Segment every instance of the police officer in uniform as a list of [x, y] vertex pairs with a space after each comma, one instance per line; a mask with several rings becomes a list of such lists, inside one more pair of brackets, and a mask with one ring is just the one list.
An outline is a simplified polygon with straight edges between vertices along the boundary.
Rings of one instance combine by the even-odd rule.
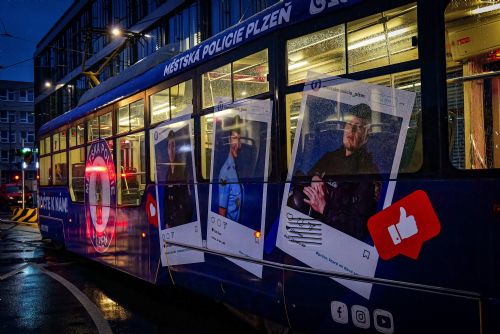
[[[367, 219], [375, 213], [380, 189], [380, 182], [375, 182], [368, 179], [367, 175], [380, 173], [370, 154], [366, 149], [366, 145], [372, 110], [367, 104], [358, 104], [350, 108], [345, 124], [343, 135], [343, 145], [335, 151], [325, 153], [311, 169], [308, 174], [312, 181], [310, 185], [303, 188], [304, 202], [310, 206], [309, 211], [310, 216], [323, 222], [360, 240], [365, 240], [368, 235]], [[334, 175], [354, 175], [362, 181], [337, 181], [325, 178]]]
[[241, 121], [239, 116], [235, 116], [229, 124], [229, 154], [219, 173], [219, 214], [236, 222], [239, 222], [243, 197], [243, 186], [239, 183], [239, 179], [235, 159], [236, 159], [241, 148], [241, 142], [240, 144], [241, 134], [240, 125]]
[[185, 164], [177, 161], [176, 156], [176, 143], [174, 131], [171, 130], [167, 137], [168, 145], [167, 149], [168, 153], [167, 176], [166, 175], [165, 200], [164, 219], [166, 227], [172, 227], [181, 225], [187, 223], [189, 223], [192, 215], [192, 209], [191, 192], [188, 183], [188, 176]]

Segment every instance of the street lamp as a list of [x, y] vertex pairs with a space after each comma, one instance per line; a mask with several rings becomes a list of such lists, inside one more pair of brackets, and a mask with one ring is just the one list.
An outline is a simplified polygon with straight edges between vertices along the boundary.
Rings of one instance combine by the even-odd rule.
[[110, 34], [116, 37], [124, 36], [128, 38], [151, 38], [151, 35], [138, 32], [133, 32], [128, 30], [124, 30], [117, 26], [116, 26], [112, 28], [111, 27]]
[[121, 30], [119, 28], [115, 27], [113, 29], [112, 27], [111, 34], [114, 36], [121, 36]]

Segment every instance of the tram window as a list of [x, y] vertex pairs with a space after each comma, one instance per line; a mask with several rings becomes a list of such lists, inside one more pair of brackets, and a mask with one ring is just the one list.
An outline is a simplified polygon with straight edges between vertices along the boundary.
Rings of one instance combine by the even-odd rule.
[[300, 92], [296, 93], [290, 94], [286, 96], [286, 115], [287, 123], [286, 121], [287, 141], [287, 164], [288, 168], [290, 168], [292, 149], [294, 139], [299, 116], [300, 108], [303, 94]]
[[44, 153], [46, 154], [50, 154], [51, 152], [51, 137], [49, 136], [45, 138], [45, 151]]
[[83, 124], [79, 124], [74, 127], [70, 128], [70, 147], [73, 147], [77, 145], [80, 145], [84, 143], [84, 124], [82, 123]]
[[231, 64], [226, 65], [215, 69], [203, 74], [202, 82], [203, 102], [203, 108], [214, 106], [216, 102], [215, 100], [219, 98], [225, 101], [232, 101], [231, 78]]
[[266, 49], [259, 52], [238, 60], [233, 63], [233, 73], [234, 95], [235, 100], [246, 98], [248, 96], [252, 96], [267, 92], [269, 91], [268, 75], [269, 71], [268, 64], [268, 50]]
[[77, 134], [76, 127], [71, 127], [69, 130], [69, 146], [72, 147], [76, 146], [77, 144]]
[[417, 34], [417, 8], [416, 4], [411, 4], [406, 6], [383, 12], [351, 22], [347, 23], [348, 58], [349, 72], [356, 72], [374, 68], [408, 61], [418, 59]]
[[112, 134], [112, 119], [111, 112], [110, 112], [103, 115], [99, 116], [99, 137], [102, 138], [110, 137]]
[[202, 79], [203, 108], [211, 107], [220, 101], [225, 102], [232, 102], [239, 99], [246, 98], [269, 91], [268, 76], [268, 50], [266, 49], [261, 51], [203, 74]]
[[331, 75], [338, 75], [345, 74], [345, 25], [341, 25], [330, 28], [287, 41], [288, 65], [288, 84], [290, 85], [305, 82], [308, 70], [310, 70]]
[[447, 88], [449, 153], [452, 164], [458, 169], [485, 169], [500, 168], [500, 11], [498, 4], [468, 0], [452, 0], [445, 11], [446, 29], [446, 53], [448, 84]]
[[151, 114], [151, 123], [157, 123], [161, 121], [173, 118], [188, 113], [192, 113], [192, 107], [193, 93], [192, 80], [188, 80], [186, 81], [165, 89], [150, 96]]
[[170, 89], [168, 88], [150, 96], [151, 123], [155, 123], [160, 122], [166, 120], [170, 118], [170, 102], [169, 95]]
[[55, 185], [65, 185], [67, 182], [67, 169], [66, 156], [66, 152], [55, 154], [54, 153], [52, 161], [53, 183]]
[[117, 157], [117, 165], [119, 170], [117, 182], [118, 196], [118, 205], [139, 205], [146, 185], [145, 168], [145, 140], [144, 131], [133, 135], [117, 138], [117, 148], [118, 152]]
[[118, 119], [117, 122], [118, 126], [117, 129], [117, 133], [118, 133], [128, 132], [130, 123], [129, 116], [129, 105], [125, 105], [127, 106], [120, 107], [117, 114]]
[[119, 108], [117, 115], [117, 123], [118, 125], [117, 129], [117, 133], [122, 133], [140, 129], [144, 127], [144, 103], [143, 99], [142, 99], [127, 105]]
[[51, 164], [51, 156], [47, 156], [45, 157], [41, 157], [40, 160], [40, 166], [39, 170], [40, 180], [40, 185], [43, 186], [51, 185], [52, 184], [52, 180], [51, 171], [52, 171]]
[[85, 165], [85, 152], [83, 147], [75, 149], [69, 151], [69, 170], [70, 190], [71, 196], [73, 201], [78, 202], [84, 202], [84, 187]]
[[192, 109], [186, 110], [185, 108], [192, 105], [193, 94], [192, 87], [192, 82], [193, 81], [189, 80], [181, 83], [170, 88], [171, 110], [171, 118], [175, 118], [175, 117], [185, 113], [186, 111], [190, 113], [192, 112]]
[[59, 144], [60, 142], [59, 133], [57, 133], [52, 136], [52, 142], [53, 152], [58, 151], [60, 150], [60, 146]]
[[212, 148], [213, 124], [213, 114], [208, 114], [200, 118], [201, 128], [201, 171], [203, 179], [210, 179], [211, 163]]
[[130, 129], [131, 131], [140, 129], [144, 127], [144, 100], [142, 99], [137, 101], [130, 104]]
[[57, 151], [61, 150], [66, 149], [66, 131], [62, 131], [57, 133], [52, 136], [53, 147], [53, 151]]
[[44, 155], [46, 150], [45, 149], [45, 139], [41, 139], [39, 142], [39, 149], [40, 155]]
[[97, 118], [93, 118], [87, 122], [87, 140], [89, 143], [99, 138], [99, 129], [98, 120]]
[[62, 150], [66, 149], [66, 141], [67, 137], [66, 135], [67, 131], [66, 130], [59, 132], [59, 149]]
[[[409, 173], [418, 171], [421, 167], [423, 159], [422, 143], [420, 79], [419, 70], [409, 71], [371, 78], [363, 80], [364, 82], [416, 92], [416, 97], [411, 118], [405, 139], [405, 144], [401, 158], [399, 172], [404, 173]], [[303, 93], [297, 93], [286, 95], [287, 142], [287, 163], [290, 168], [293, 143], [295, 136], [298, 119], [299, 117]], [[380, 143], [387, 146], [389, 141], [392, 141], [393, 145], [397, 145], [399, 137], [387, 134], [383, 135], [384, 129], [387, 125], [372, 116], [370, 127], [368, 134], [368, 145], [372, 146], [380, 146], [376, 143]], [[327, 131], [331, 131], [331, 129], [326, 129], [322, 124], [318, 123], [317, 125], [308, 127], [309, 134], [304, 135], [304, 150], [308, 147], [318, 147], [324, 143], [323, 137]], [[378, 157], [373, 157], [376, 163]]]
[[77, 145], [79, 145], [84, 144], [85, 140], [85, 134], [84, 129], [85, 131], [84, 123], [83, 123], [76, 125], [77, 137]]

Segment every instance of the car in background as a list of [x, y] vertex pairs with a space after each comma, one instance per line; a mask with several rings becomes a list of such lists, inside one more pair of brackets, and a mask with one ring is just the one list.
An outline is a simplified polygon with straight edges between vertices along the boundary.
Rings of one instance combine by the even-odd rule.
[[[0, 209], [7, 210], [12, 207], [22, 207], [22, 186], [18, 184], [14, 183], [7, 183], [9, 184], [4, 184], [0, 186]], [[25, 186], [25, 203], [26, 207], [31, 207], [33, 202], [32, 198], [32, 194], [30, 190]]]

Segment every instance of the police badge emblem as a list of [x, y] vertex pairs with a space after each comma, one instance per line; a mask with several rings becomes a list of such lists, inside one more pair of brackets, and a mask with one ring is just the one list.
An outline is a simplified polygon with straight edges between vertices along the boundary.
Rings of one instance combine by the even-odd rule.
[[96, 251], [100, 253], [107, 251], [114, 237], [115, 232], [116, 188], [116, 180], [115, 167], [111, 150], [105, 140], [99, 140], [92, 143], [89, 149], [87, 159], [85, 173], [85, 207], [87, 235]]

